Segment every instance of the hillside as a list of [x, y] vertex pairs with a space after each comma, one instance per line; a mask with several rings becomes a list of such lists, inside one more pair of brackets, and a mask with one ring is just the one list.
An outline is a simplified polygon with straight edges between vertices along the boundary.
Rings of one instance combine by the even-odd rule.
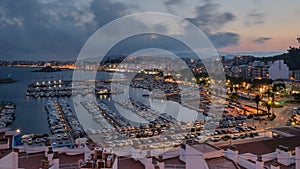
[[298, 48], [294, 47], [290, 47], [287, 51], [288, 52], [280, 55], [277, 55], [272, 57], [268, 57], [256, 58], [256, 60], [267, 62], [270, 61], [280, 60], [284, 60], [287, 65], [289, 66], [290, 70], [299, 70], [300, 68], [300, 47]]

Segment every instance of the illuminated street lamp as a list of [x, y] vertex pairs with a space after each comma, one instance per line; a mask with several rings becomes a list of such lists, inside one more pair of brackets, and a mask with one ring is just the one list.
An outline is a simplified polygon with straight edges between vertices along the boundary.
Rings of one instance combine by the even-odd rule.
[[269, 117], [271, 107], [272, 103], [272, 101], [270, 100], [268, 100], [267, 103], [268, 117]]

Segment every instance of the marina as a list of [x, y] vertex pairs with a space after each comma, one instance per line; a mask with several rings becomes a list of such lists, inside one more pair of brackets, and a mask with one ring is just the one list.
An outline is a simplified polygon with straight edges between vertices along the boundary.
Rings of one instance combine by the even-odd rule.
[[[83, 96], [91, 94], [101, 95], [105, 95], [116, 94], [121, 93], [121, 91], [117, 89], [113, 90], [110, 89], [110, 82], [107, 82], [102, 80], [92, 81], [93, 82], [86, 81], [76, 82], [72, 83], [72, 81], [66, 80], [50, 80], [48, 81], [41, 81], [35, 82], [29, 85], [26, 91], [26, 96], [36, 98], [40, 98], [44, 97], [48, 98], [55, 97], [69, 97], [79, 95]], [[93, 83], [95, 87], [92, 87]]]
[[85, 133], [78, 120], [76, 115], [72, 110], [68, 103], [64, 100], [57, 101], [49, 100], [45, 102], [45, 108], [48, 114], [48, 121], [50, 129], [52, 134], [55, 135], [58, 141], [62, 139], [67, 140], [74, 141], [74, 139], [85, 136]]
[[[129, 100], [122, 98], [122, 89], [117, 89], [115, 93], [111, 93], [104, 98], [99, 97], [98, 101], [83, 101], [79, 103], [91, 116], [93, 120], [102, 128], [92, 127], [83, 129], [78, 120], [72, 106], [71, 97], [84, 96], [97, 92], [100, 95], [107, 93], [111, 83], [104, 80], [93, 81], [73, 82], [77, 88], [72, 88], [71, 79], [65, 78], [59, 78], [64, 75], [42, 75], [33, 80], [22, 82], [22, 77], [20, 83], [28, 84], [27, 88], [23, 86], [24, 91], [28, 92], [30, 96], [23, 99], [38, 108], [38, 113], [32, 116], [28, 110], [29, 106], [24, 106], [24, 101], [20, 104], [22, 109], [26, 110], [26, 113], [19, 113], [19, 116], [25, 116], [41, 118], [36, 122], [41, 122], [42, 129], [33, 127], [34, 130], [29, 130], [24, 127], [15, 126], [15, 128], [21, 128], [25, 136], [24, 143], [31, 145], [37, 145], [44, 144], [46, 138], [50, 138], [51, 143], [57, 146], [69, 146], [75, 138], [87, 136], [93, 140], [100, 140], [99, 144], [109, 147], [122, 148], [129, 146], [134, 146], [141, 149], [148, 148], [154, 149], [172, 147], [181, 144], [183, 139], [190, 138], [200, 139], [200, 136], [205, 136], [207, 140], [218, 141], [222, 141], [230, 139], [230, 133], [235, 132], [234, 140], [235, 138], [253, 137], [255, 130], [250, 129], [245, 123], [244, 109], [248, 110], [246, 112], [256, 112], [255, 108], [245, 107], [246, 106], [226, 102], [224, 116], [220, 122], [212, 122], [218, 123], [216, 131], [207, 130], [203, 128], [206, 121], [213, 118], [213, 114], [211, 114], [211, 97], [206, 88], [201, 88], [191, 85], [181, 85], [180, 87], [186, 89], [183, 91], [177, 90], [179, 86], [163, 81], [133, 81], [130, 87], [133, 92]], [[198, 113], [199, 117], [191, 115], [190, 119], [203, 119], [198, 121], [183, 122], [181, 117], [171, 113], [176, 112], [178, 108], [183, 109], [186, 117], [189, 111], [194, 111]], [[200, 100], [197, 105], [197, 100], [193, 100], [195, 93], [192, 93], [193, 89], [199, 89]], [[180, 103], [176, 98], [179, 96], [177, 92], [181, 92], [181, 96], [188, 98], [186, 103]], [[165, 112], [160, 107], [166, 103], [175, 109], [170, 109]], [[112, 102], [123, 109], [121, 113], [112, 106]], [[132, 118], [124, 117], [124, 112], [129, 113], [131, 117], [137, 117], [136, 119]], [[22, 98], [27, 92], [19, 93], [17, 98]], [[112, 96], [116, 96], [120, 99], [112, 100]], [[33, 135], [29, 133], [46, 133], [44, 134]], [[72, 94], [68, 96], [63, 94], [68, 92]], [[160, 91], [167, 91], [161, 96]], [[66, 74], [70, 72], [58, 72], [64, 74]], [[37, 99], [29, 99], [34, 96]], [[19, 83], [14, 83], [14, 85], [19, 85]], [[90, 86], [95, 83], [95, 87]], [[26, 69], [31, 73], [30, 69]], [[153, 83], [156, 85], [149, 85]]]
[[1, 103], [0, 104], [0, 128], [3, 128], [7, 126], [12, 123], [13, 123], [13, 122], [15, 118], [15, 113], [16, 105], [14, 103], [10, 102], [3, 102]]

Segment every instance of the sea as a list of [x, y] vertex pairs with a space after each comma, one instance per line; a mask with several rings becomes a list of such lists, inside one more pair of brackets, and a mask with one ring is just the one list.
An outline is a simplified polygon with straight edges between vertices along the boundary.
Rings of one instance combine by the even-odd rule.
[[[28, 85], [34, 82], [48, 81], [59, 80], [71, 80], [72, 78], [73, 70], [65, 70], [57, 72], [32, 72], [40, 68], [11, 67], [0, 67], [0, 78], [4, 78], [8, 76], [8, 75], [19, 81], [15, 83], [10, 83], [0, 84], [0, 101], [8, 101], [12, 102], [16, 104], [15, 116], [16, 118], [14, 122], [7, 127], [14, 129], [20, 129], [23, 134], [32, 134], [30, 133], [39, 134], [51, 134], [49, 128], [47, 120], [47, 113], [45, 110], [44, 105], [48, 98], [34, 98], [26, 96], [26, 92]], [[134, 99], [137, 99], [141, 102], [149, 105], [156, 110], [161, 111], [166, 111], [177, 116], [177, 120], [181, 121], [185, 118], [193, 118], [197, 113], [182, 106], [178, 103], [173, 101], [168, 100], [166, 101], [158, 99], [154, 99], [144, 98], [141, 95], [148, 92], [143, 89], [132, 89], [136, 91], [130, 96]], [[113, 110], [118, 111], [115, 107], [113, 101], [110, 97], [102, 97], [97, 100], [106, 104]], [[89, 116], [79, 118], [87, 118], [85, 119], [81, 119], [80, 121], [88, 122], [90, 128], [99, 129], [99, 124], [95, 121]], [[101, 79], [105, 80], [113, 76], [113, 73], [101, 71], [97, 73], [97, 79]], [[73, 107], [73, 101], [72, 97], [65, 97], [60, 99], [66, 100]], [[181, 112], [186, 112], [183, 114], [178, 114], [179, 110]], [[88, 72], [86, 79], [92, 78], [88, 76]], [[119, 77], [124, 77], [122, 73]], [[191, 117], [188, 117], [187, 114], [190, 114]], [[134, 120], [139, 122], [139, 119]]]

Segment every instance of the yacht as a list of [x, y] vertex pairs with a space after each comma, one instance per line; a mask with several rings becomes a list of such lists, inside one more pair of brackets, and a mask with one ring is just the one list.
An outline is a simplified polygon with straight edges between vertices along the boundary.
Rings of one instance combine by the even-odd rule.
[[63, 136], [63, 140], [67, 140], [68, 138], [68, 137], [67, 133], [64, 133]]

